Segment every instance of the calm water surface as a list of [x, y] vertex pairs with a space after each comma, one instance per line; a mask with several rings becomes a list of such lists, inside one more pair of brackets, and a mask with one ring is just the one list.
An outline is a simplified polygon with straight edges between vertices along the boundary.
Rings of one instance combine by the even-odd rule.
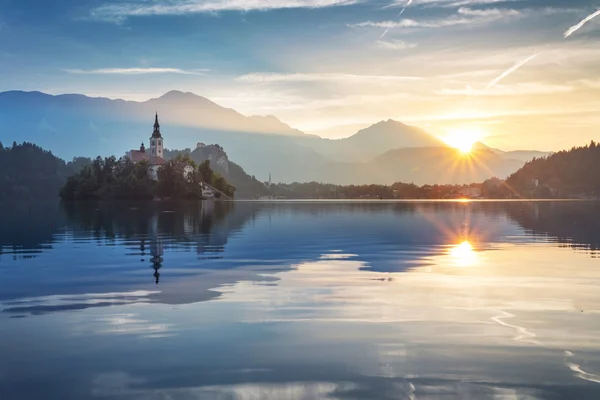
[[0, 399], [451, 399], [600, 399], [600, 210], [599, 203], [576, 202], [442, 203], [429, 202], [261, 203], [141, 204], [4, 204], [0, 217]]

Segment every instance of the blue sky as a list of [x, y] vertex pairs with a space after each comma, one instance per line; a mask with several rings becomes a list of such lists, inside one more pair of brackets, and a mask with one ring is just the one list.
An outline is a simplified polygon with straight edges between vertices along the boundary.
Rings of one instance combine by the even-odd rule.
[[74, 93], [139, 100], [158, 96], [172, 89], [190, 91], [247, 114], [274, 114], [294, 127], [332, 137], [346, 136], [371, 123], [390, 118], [417, 125], [440, 136], [481, 135], [488, 143], [505, 148], [538, 147], [543, 136], [545, 149], [558, 149], [591, 140], [600, 123], [600, 52], [599, 39], [600, 17], [589, 21], [566, 39], [563, 33], [600, 7], [600, 0], [428, 0], [368, 1], [342, 0], [0, 0], [0, 90], [38, 90], [50, 93]]

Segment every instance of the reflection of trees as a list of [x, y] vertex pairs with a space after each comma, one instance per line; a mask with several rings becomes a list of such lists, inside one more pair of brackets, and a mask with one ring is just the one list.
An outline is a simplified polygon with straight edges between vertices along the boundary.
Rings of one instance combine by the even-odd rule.
[[28, 257], [51, 245], [54, 241], [54, 236], [59, 230], [63, 229], [65, 221], [64, 214], [61, 213], [58, 201], [47, 201], [36, 203], [8, 202], [0, 203], [0, 254], [19, 254]]
[[592, 251], [600, 250], [600, 203], [594, 202], [515, 202], [513, 203], [503, 203], [503, 211], [513, 220], [529, 232], [536, 235], [548, 235], [555, 238], [561, 243], [573, 247], [582, 248]]
[[65, 203], [63, 206], [72, 229], [73, 236], [103, 242], [118, 241], [130, 246], [132, 251], [131, 255], [142, 256], [142, 261], [146, 262], [144, 257], [149, 249], [151, 257], [149, 260], [154, 271], [155, 282], [159, 284], [160, 270], [165, 260], [164, 248], [196, 251], [200, 254], [222, 252], [232, 231], [240, 229], [250, 216], [243, 211], [234, 212], [234, 203], [227, 202], [93, 202], [91, 203]]
[[201, 233], [210, 233], [233, 209], [233, 203], [225, 202], [217, 202], [213, 207], [214, 212], [207, 212], [209, 202], [144, 202], [140, 203], [130, 202], [94, 202], [90, 203], [63, 203], [70, 224], [74, 226], [76, 235], [90, 236], [99, 239], [134, 239], [147, 236], [155, 231], [159, 234], [168, 235], [175, 243], [187, 241], [191, 235]]
[[[65, 232], [76, 239], [101, 243], [118, 242], [131, 250], [131, 254], [153, 264], [156, 274], [165, 261], [157, 258], [153, 261], [144, 255], [153, 249], [153, 237], [160, 241], [160, 248], [194, 251], [206, 258], [217, 256], [222, 253], [229, 237], [257, 216], [278, 218], [283, 215], [316, 218], [338, 216], [340, 225], [366, 229], [366, 222], [355, 217], [384, 215], [409, 216], [416, 225], [404, 230], [385, 231], [383, 226], [372, 227], [382, 235], [397, 241], [407, 240], [411, 243], [447, 242], [444, 234], [461, 235], [466, 224], [470, 235], [479, 234], [484, 241], [491, 233], [490, 220], [503, 219], [507, 216], [532, 234], [547, 235], [566, 245], [600, 251], [600, 204], [592, 202], [472, 202], [467, 204], [455, 202], [398, 202], [372, 201], [368, 202], [235, 202], [121, 202], [65, 203], [61, 206], [55, 202], [42, 202], [34, 204], [5, 203], [0, 209], [0, 254], [13, 254], [17, 256], [30, 256], [47, 248], [62, 237], [56, 235]], [[424, 229], [426, 224], [434, 225], [438, 230]], [[475, 218], [478, 214], [486, 218]]]

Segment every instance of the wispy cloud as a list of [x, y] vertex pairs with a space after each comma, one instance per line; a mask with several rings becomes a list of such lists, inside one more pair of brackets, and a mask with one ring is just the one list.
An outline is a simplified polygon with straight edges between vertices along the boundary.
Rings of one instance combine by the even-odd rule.
[[567, 38], [584, 26], [586, 23], [590, 21], [596, 17], [600, 15], [600, 9], [595, 12], [589, 15], [577, 24], [569, 28], [564, 34], [564, 38]]
[[490, 22], [507, 17], [513, 17], [521, 15], [520, 11], [512, 9], [491, 9], [479, 10], [462, 7], [458, 10], [458, 14], [447, 18], [441, 18], [433, 20], [426, 20], [420, 21], [412, 19], [404, 19], [397, 21], [367, 21], [347, 26], [357, 28], [373, 27], [390, 29], [399, 28], [440, 28], [461, 25], [469, 25]]
[[195, 75], [204, 75], [208, 70], [204, 69], [192, 70], [184, 70], [176, 68], [103, 68], [101, 69], [93, 69], [89, 70], [79, 69], [64, 69], [65, 72], [73, 74], [87, 74], [110, 75], [131, 75], [154, 74], [172, 74]]
[[524, 65], [532, 60], [539, 55], [537, 53], [517, 62], [511, 67], [505, 71], [499, 76], [490, 82], [486, 88], [486, 89], [490, 89], [503, 79], [520, 68]]
[[413, 81], [420, 80], [423, 78], [410, 76], [376, 75], [335, 74], [319, 73], [312, 74], [308, 73], [292, 73], [288, 74], [270, 73], [253, 73], [237, 77], [236, 81], [251, 83], [293, 82], [301, 82], [338, 81], [350, 83], [372, 83], [398, 81]]
[[523, 0], [420, 0], [419, 3], [428, 5], [446, 7], [476, 6], [481, 5], [487, 5], [497, 3], [503, 3], [525, 1]]
[[156, 15], [178, 15], [204, 13], [224, 11], [243, 11], [300, 8], [320, 8], [350, 5], [358, 2], [361, 0], [182, 0], [178, 1], [166, 0], [158, 0], [153, 2], [143, 1], [132, 1], [101, 6], [92, 10], [90, 17], [111, 22], [122, 22], [130, 17], [138, 17]]
[[451, 96], [475, 96], [479, 95], [490, 96], [513, 96], [536, 95], [542, 95], [573, 92], [576, 87], [569, 85], [558, 85], [549, 83], [531, 82], [521, 83], [511, 85], [500, 85], [494, 86], [494, 90], [480, 91], [471, 87], [467, 87], [462, 89], [443, 89], [435, 91], [436, 95]]
[[600, 89], [600, 80], [588, 79], [582, 79], [577, 82], [587, 87], [595, 89]]
[[415, 48], [419, 45], [415, 43], [408, 43], [404, 41], [400, 40], [380, 40], [376, 41], [377, 48], [392, 50], [403, 50]]

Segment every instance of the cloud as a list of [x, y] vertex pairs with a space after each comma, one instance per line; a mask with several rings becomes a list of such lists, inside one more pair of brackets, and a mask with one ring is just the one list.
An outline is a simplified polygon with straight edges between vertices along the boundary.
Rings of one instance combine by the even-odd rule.
[[436, 6], [447, 7], [459, 7], [466, 6], [487, 5], [497, 3], [518, 2], [524, 0], [420, 0], [419, 3], [422, 4], [428, 4]]
[[590, 21], [596, 17], [600, 15], [600, 9], [595, 12], [589, 15], [577, 24], [569, 28], [564, 34], [564, 38], [567, 38], [584, 26], [586, 23]]
[[402, 50], [415, 48], [419, 45], [415, 43], [408, 43], [404, 41], [400, 40], [378, 40], [376, 42], [376, 46], [381, 49], [398, 50]]
[[418, 21], [411, 19], [405, 19], [398, 21], [367, 21], [355, 24], [348, 25], [349, 27], [356, 28], [360, 28], [371, 27], [391, 29], [398, 28], [437, 28], [458, 25], [468, 24], [470, 21], [466, 19], [454, 18], [446, 19], [423, 21]]
[[97, 7], [91, 11], [90, 18], [119, 23], [130, 17], [137, 17], [157, 15], [178, 15], [204, 13], [212, 13], [220, 11], [242, 11], [303, 8], [320, 8], [351, 5], [359, 2], [361, 0], [183, 0], [175, 2], [168, 0], [159, 0], [154, 2], [140, 1], [133, 1]]
[[519, 11], [512, 9], [473, 9], [464, 7], [460, 7], [458, 11], [459, 14], [463, 15], [490, 18], [488, 17], [496, 18], [500, 18], [508, 16], [515, 16], [520, 15]]
[[64, 69], [65, 72], [73, 74], [87, 74], [110, 75], [131, 75], [154, 74], [173, 74], [196, 75], [204, 75], [208, 70], [204, 69], [192, 70], [184, 70], [176, 68], [104, 68], [102, 69], [93, 69], [89, 70], [77, 69]]
[[378, 75], [333, 74], [323, 73], [292, 73], [288, 74], [272, 73], [253, 73], [237, 77], [235, 81], [250, 83], [262, 83], [285, 82], [309, 82], [338, 81], [348, 83], [370, 83], [400, 81], [413, 81], [420, 80], [420, 77], [408, 76]]
[[500, 85], [494, 86], [493, 90], [488, 90], [482, 91], [469, 87], [461, 89], [442, 89], [435, 92], [436, 94], [446, 96], [475, 96], [479, 95], [488, 96], [512, 96], [535, 95], [547, 94], [566, 93], [574, 91], [575, 87], [568, 85], [560, 85], [545, 83], [530, 82], [511, 85]]
[[600, 80], [586, 79], [582, 79], [577, 82], [589, 88], [598, 89], [600, 89]]
[[486, 23], [509, 17], [513, 17], [521, 15], [520, 11], [512, 9], [488, 9], [482, 10], [462, 7], [458, 9], [458, 14], [447, 18], [441, 18], [433, 20], [426, 20], [420, 21], [412, 19], [404, 19], [397, 21], [368, 21], [355, 24], [350, 24], [347, 26], [355, 28], [373, 27], [389, 29], [400, 28], [440, 28], [461, 25], [469, 25], [481, 23]]

